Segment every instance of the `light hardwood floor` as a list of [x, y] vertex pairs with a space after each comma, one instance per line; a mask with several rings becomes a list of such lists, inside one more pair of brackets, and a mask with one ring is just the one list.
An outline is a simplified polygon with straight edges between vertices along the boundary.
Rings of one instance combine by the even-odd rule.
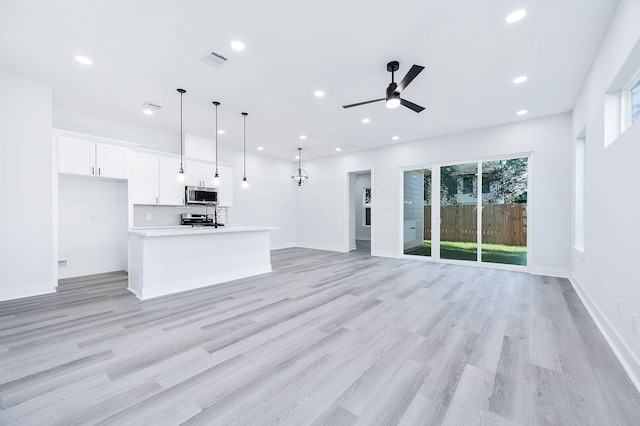
[[0, 424], [222, 425], [227, 424], [268, 425], [408, 425], [543, 424], [640, 425], [640, 397], [567, 280], [501, 271], [415, 261], [370, 257], [367, 249], [345, 254], [303, 249], [286, 249], [272, 252], [274, 273], [171, 296], [140, 302], [126, 290], [126, 274], [116, 273], [62, 281], [56, 294], [0, 303]]

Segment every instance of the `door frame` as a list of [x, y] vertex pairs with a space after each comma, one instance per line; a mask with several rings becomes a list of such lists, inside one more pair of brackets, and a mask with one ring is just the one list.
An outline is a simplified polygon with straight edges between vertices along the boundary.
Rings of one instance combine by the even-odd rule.
[[[399, 238], [398, 243], [399, 250], [398, 257], [406, 259], [480, 267], [486, 268], [526, 272], [530, 272], [533, 249], [532, 245], [533, 225], [532, 215], [534, 202], [533, 198], [533, 151], [527, 151], [501, 155], [434, 163], [425, 163], [416, 165], [399, 167], [399, 182], [398, 188], [400, 212], [398, 219]], [[440, 201], [439, 192], [441, 176], [440, 167], [461, 164], [476, 163], [480, 164], [485, 162], [512, 159], [513, 158], [527, 158], [528, 173], [527, 190], [527, 266], [485, 262], [481, 260], [482, 199], [481, 192], [478, 198], [477, 220], [478, 226], [477, 238], [478, 248], [478, 256], [476, 261], [468, 261], [440, 258]], [[418, 169], [432, 169], [432, 215], [432, 256], [404, 255], [404, 172]], [[478, 167], [478, 187], [481, 188], [482, 182], [481, 169]]]
[[[344, 179], [344, 193], [343, 210], [344, 216], [343, 225], [344, 223], [343, 234], [343, 251], [346, 252], [352, 251], [350, 237], [351, 226], [355, 227], [355, 221], [351, 225], [351, 210], [355, 208], [352, 202], [351, 204], [351, 178], [355, 179], [355, 175], [369, 173], [371, 177], [371, 185], [372, 197], [375, 201], [375, 180], [374, 167], [371, 166], [352, 169], [345, 170]], [[372, 201], [371, 216], [371, 253], [373, 253], [376, 234], [375, 219], [376, 203]], [[354, 192], [353, 196], [358, 196]]]

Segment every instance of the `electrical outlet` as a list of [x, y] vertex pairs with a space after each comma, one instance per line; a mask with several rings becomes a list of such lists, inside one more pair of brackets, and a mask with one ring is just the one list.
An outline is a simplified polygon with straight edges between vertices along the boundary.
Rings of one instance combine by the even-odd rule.
[[637, 316], [634, 312], [634, 314], [632, 314], [632, 330], [634, 334], [638, 334], [638, 325]]
[[147, 213], [146, 216], [146, 220], [150, 220], [152, 219], [152, 215], [149, 213]]
[[621, 299], [618, 299], [617, 302], [617, 312], [618, 316], [622, 316], [621, 311], [621, 303], [622, 303]]

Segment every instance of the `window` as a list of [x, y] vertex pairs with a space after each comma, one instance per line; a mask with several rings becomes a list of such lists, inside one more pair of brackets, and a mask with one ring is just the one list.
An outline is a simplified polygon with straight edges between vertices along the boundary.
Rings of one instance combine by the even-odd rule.
[[471, 177], [464, 177], [463, 180], [463, 194], [472, 194], [473, 192], [473, 178]]
[[364, 188], [363, 195], [363, 205], [364, 215], [363, 226], [371, 226], [371, 188]]
[[635, 123], [636, 121], [640, 119], [640, 79], [635, 84], [630, 91], [630, 106], [631, 120], [631, 124]]
[[483, 174], [482, 187], [482, 192], [483, 194], [487, 194], [491, 192], [491, 183], [489, 179], [489, 176], [485, 174], [484, 176]]

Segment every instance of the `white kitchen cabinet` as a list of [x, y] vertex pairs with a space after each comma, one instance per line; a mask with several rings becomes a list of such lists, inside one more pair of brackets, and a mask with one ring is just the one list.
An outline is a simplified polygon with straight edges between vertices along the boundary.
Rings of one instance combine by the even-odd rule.
[[130, 184], [131, 204], [164, 205], [184, 205], [184, 190], [185, 184], [178, 181], [177, 176], [180, 166], [180, 162], [178, 158], [160, 156], [137, 152], [132, 155], [130, 173]]
[[97, 176], [122, 179], [127, 179], [128, 171], [128, 149], [120, 146], [105, 144], [62, 136], [58, 136], [58, 172], [61, 173], [91, 176]]
[[126, 179], [128, 176], [128, 150], [119, 146], [96, 143], [96, 161], [97, 175], [104, 177], [119, 178]]
[[176, 158], [162, 157], [158, 157], [158, 204], [169, 205], [184, 205], [185, 187], [185, 183], [177, 181], [177, 176], [180, 166], [180, 160]]
[[215, 164], [195, 161], [191, 160], [187, 160], [185, 164], [186, 184], [190, 186], [198, 186], [213, 187], [212, 182], [215, 172]]
[[130, 200], [130, 204], [158, 204], [159, 200], [158, 186], [159, 170], [159, 162], [157, 156], [138, 153], [134, 153], [131, 158], [131, 164], [129, 178]]
[[[220, 180], [220, 184], [217, 189], [218, 189], [218, 205], [223, 206], [229, 207], [233, 205], [233, 168], [226, 166], [221, 166], [219, 165], [218, 169]], [[214, 168], [214, 174], [215, 172], [215, 166]]]

